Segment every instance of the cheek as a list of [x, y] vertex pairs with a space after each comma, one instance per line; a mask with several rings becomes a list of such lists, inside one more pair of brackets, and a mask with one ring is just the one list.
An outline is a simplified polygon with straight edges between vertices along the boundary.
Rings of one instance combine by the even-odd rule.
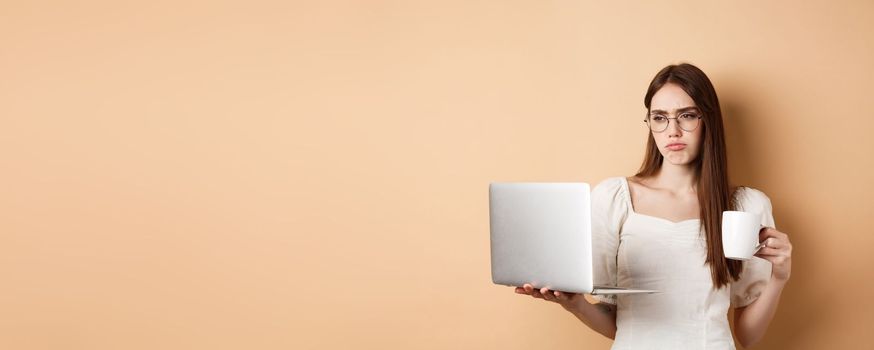
[[690, 142], [692, 142], [694, 146], [693, 147], [696, 152], [700, 151], [703, 146], [703, 141], [702, 136], [703, 135], [699, 134]]
[[703, 143], [703, 132], [702, 134], [699, 130], [698, 132], [694, 138], [696, 146], [696, 147], [700, 147]]
[[662, 134], [651, 133], [657, 146], [661, 146], [665, 144], [666, 140], [667, 139], [663, 136], [663, 132]]

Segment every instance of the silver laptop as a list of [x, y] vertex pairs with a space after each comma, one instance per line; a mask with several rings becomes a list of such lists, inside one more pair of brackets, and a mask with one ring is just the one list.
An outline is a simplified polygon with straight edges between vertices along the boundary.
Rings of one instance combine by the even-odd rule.
[[593, 275], [590, 186], [586, 183], [493, 183], [489, 187], [489, 204], [491, 247], [491, 269], [493, 282], [500, 285], [519, 286], [528, 283], [535, 287], [568, 292], [594, 294], [621, 294], [654, 293], [658, 291], [620, 288], [615, 286], [594, 286]]

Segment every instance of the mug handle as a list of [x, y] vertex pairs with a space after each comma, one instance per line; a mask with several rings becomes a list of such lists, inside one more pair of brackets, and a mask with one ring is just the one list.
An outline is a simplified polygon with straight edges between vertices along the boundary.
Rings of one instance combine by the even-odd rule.
[[[753, 254], [757, 253], [759, 250], [765, 246], [765, 241], [761, 241], [755, 248]], [[762, 227], [763, 228], [767, 227], [768, 226], [762, 225], [760, 225], [760, 231]]]
[[763, 241], [756, 246], [754, 251], [753, 254], [757, 253], [760, 249], [764, 247], [765, 243], [764, 241]]

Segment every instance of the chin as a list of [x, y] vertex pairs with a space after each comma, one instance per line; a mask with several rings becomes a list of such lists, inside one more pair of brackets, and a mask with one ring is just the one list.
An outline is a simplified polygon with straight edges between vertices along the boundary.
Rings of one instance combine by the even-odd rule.
[[693, 163], [694, 163], [695, 159], [685, 156], [680, 157], [674, 156], [664, 156], [664, 161], [673, 165], [689, 165]]

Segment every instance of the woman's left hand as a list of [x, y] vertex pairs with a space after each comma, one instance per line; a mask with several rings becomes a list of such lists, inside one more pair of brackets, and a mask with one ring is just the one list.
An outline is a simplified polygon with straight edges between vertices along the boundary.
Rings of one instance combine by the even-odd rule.
[[791, 262], [792, 246], [789, 240], [788, 235], [773, 228], [765, 227], [760, 230], [758, 239], [766, 244], [754, 255], [772, 263], [772, 278], [784, 283], [789, 279], [791, 272]]

